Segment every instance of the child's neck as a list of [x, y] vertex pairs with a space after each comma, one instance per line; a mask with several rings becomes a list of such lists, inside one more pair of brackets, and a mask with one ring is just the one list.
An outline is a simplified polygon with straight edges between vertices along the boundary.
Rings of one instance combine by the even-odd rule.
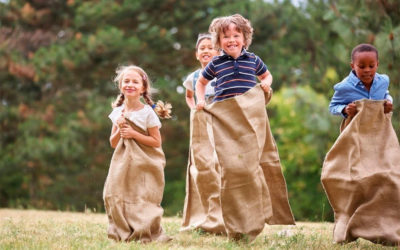
[[364, 83], [365, 82], [362, 82], [366, 89], [369, 91], [372, 85], [372, 82], [368, 84]]
[[125, 108], [124, 106], [125, 111], [129, 112], [137, 110], [140, 110], [144, 105], [141, 101], [140, 103], [140, 99], [125, 99], [124, 104]]

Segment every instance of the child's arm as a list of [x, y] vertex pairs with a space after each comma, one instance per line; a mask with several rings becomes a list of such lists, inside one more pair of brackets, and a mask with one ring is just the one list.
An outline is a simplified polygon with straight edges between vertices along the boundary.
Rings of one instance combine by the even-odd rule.
[[387, 101], [384, 102], [384, 113], [388, 113], [392, 111], [393, 109], [393, 104], [392, 106], [393, 100], [393, 99], [389, 93], [388, 89], [385, 95], [385, 98], [383, 98]]
[[264, 91], [264, 92], [268, 93], [269, 92], [271, 88], [270, 87], [272, 83], [273, 79], [271, 74], [270, 73], [268, 69], [267, 71], [262, 74], [263, 75], [258, 76], [258, 78], [261, 82], [261, 86]]
[[200, 76], [196, 84], [196, 95], [198, 102], [196, 106], [197, 110], [200, 110], [204, 108], [205, 102], [205, 90], [207, 83], [208, 85], [209, 80], [208, 80], [201, 75]]
[[392, 112], [393, 108], [393, 105], [391, 101], [389, 100], [388, 100], [384, 102], [384, 113], [387, 113]]
[[160, 147], [161, 145], [161, 137], [159, 129], [159, 127], [157, 126], [150, 128], [148, 128], [148, 134], [150, 135], [144, 135], [135, 130], [128, 124], [124, 124], [120, 130], [121, 138], [130, 139], [134, 139], [138, 142], [145, 145], [152, 147]]
[[191, 109], [195, 108], [194, 93], [193, 91], [187, 89], [186, 92], [186, 102], [189, 108]]
[[113, 124], [110, 137], [110, 144], [112, 148], [115, 148], [117, 145], [121, 137], [120, 136], [120, 132], [117, 125]]
[[356, 115], [357, 111], [356, 104], [354, 103], [350, 103], [342, 110], [342, 114], [347, 117], [352, 117]]

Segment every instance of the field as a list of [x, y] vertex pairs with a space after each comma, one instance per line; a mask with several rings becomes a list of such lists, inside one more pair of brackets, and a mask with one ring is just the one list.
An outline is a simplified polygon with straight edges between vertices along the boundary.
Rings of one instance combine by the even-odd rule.
[[171, 217], [163, 218], [163, 226], [168, 235], [172, 236], [173, 240], [168, 243], [152, 243], [144, 245], [136, 242], [126, 243], [117, 243], [108, 239], [106, 235], [107, 219], [105, 214], [49, 211], [0, 209], [0, 249], [396, 249], [374, 244], [362, 239], [345, 245], [332, 244], [332, 232], [333, 224], [325, 222], [320, 223], [298, 222], [296, 226], [266, 226], [263, 232], [251, 243], [237, 243], [230, 241], [225, 236], [216, 236], [195, 231], [183, 233], [179, 231], [181, 219], [177, 217]]

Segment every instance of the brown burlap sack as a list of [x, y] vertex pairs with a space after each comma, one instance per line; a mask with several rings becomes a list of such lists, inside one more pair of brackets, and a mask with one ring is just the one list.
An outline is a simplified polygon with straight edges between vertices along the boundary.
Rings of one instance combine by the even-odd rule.
[[[281, 169], [277, 148], [269, 127], [269, 123], [265, 107], [266, 99], [260, 86], [256, 86], [244, 94], [236, 97], [217, 102], [205, 107], [204, 111], [197, 111], [194, 116], [210, 122], [213, 136], [209, 132], [208, 138], [213, 137], [212, 143], [215, 150], [220, 167], [220, 196], [223, 220], [228, 236], [235, 239], [245, 236], [252, 241], [263, 229], [266, 222], [272, 224], [294, 224], [294, 219], [288, 202], [286, 184]], [[208, 131], [203, 128], [201, 133]]]
[[326, 156], [323, 166], [321, 180], [335, 215], [335, 225], [333, 236], [335, 242], [346, 242], [353, 241], [360, 237], [378, 243], [393, 245], [400, 243], [400, 149], [398, 140], [391, 123], [391, 114], [383, 114], [383, 101], [365, 100], [356, 101], [357, 113], [347, 124]]
[[[157, 240], [165, 236], [161, 227], [161, 219], [163, 211], [160, 205], [162, 199], [164, 187], [164, 173], [165, 159], [164, 154], [161, 148], [150, 147], [139, 143], [132, 139], [123, 139], [121, 138], [113, 154], [107, 178], [104, 186], [103, 197], [105, 204], [106, 212], [109, 220], [108, 237], [118, 241], [124, 241], [139, 240], [142, 242], [147, 242]], [[147, 134], [128, 120], [126, 121], [136, 130], [144, 134]]]
[[202, 112], [195, 112], [193, 109], [191, 112], [190, 147], [187, 171], [186, 188], [186, 193], [183, 216], [182, 231], [198, 228], [208, 232], [219, 234], [225, 234], [226, 232], [223, 221], [220, 203], [220, 169], [212, 143], [213, 141], [210, 116]]

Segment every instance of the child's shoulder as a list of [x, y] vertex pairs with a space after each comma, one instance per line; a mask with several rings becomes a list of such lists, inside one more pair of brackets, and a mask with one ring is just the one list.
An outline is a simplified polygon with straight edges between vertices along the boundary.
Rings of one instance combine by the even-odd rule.
[[350, 88], [355, 85], [355, 84], [359, 82], [359, 78], [351, 71], [347, 77], [346, 77], [340, 82], [334, 85], [334, 87], [335, 91], [346, 90]]
[[390, 80], [388, 75], [384, 74], [375, 73], [375, 77], [378, 81], [389, 84]]
[[185, 80], [193, 79], [195, 74], [197, 74], [195, 73], [199, 71], [202, 69], [198, 69], [192, 72], [187, 75]]
[[349, 81], [349, 77], [344, 78], [341, 82], [335, 84], [334, 86], [334, 90], [337, 91], [344, 90], [350, 88], [351, 85], [350, 84], [351, 82]]

